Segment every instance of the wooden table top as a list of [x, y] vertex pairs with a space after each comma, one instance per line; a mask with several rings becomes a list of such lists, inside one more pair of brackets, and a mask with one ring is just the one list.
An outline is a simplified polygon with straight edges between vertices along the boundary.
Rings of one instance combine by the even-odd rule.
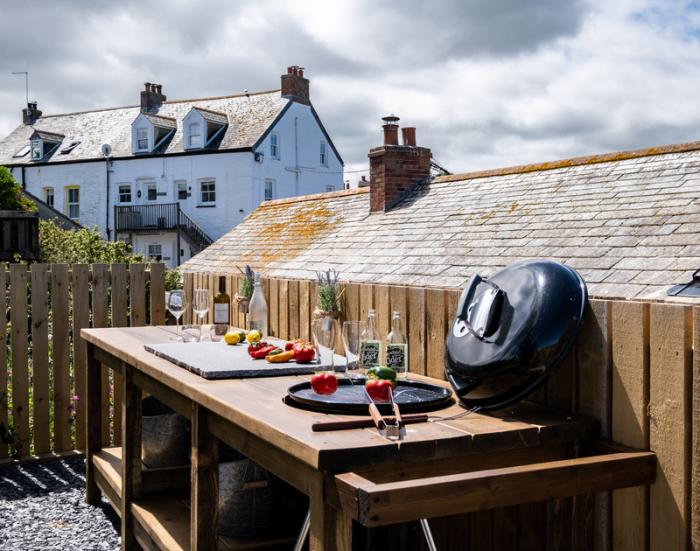
[[[343, 419], [347, 416], [316, 413], [288, 406], [282, 400], [289, 386], [307, 380], [310, 376], [291, 376], [248, 379], [206, 380], [146, 351], [143, 345], [166, 342], [173, 337], [174, 327], [154, 327], [83, 329], [80, 335], [88, 342], [125, 362], [220, 416], [282, 449], [308, 465], [321, 470], [340, 471], [365, 468], [375, 465], [444, 459], [451, 457], [575, 441], [593, 436], [597, 427], [589, 419], [572, 419], [532, 404], [524, 404], [493, 414], [475, 413], [460, 419], [408, 425], [404, 441], [392, 442], [379, 435], [375, 429], [356, 429], [333, 432], [313, 432], [311, 426], [314, 421]], [[456, 404], [430, 415], [446, 417], [465, 411]], [[447, 386], [446, 382], [411, 374], [411, 378]]]

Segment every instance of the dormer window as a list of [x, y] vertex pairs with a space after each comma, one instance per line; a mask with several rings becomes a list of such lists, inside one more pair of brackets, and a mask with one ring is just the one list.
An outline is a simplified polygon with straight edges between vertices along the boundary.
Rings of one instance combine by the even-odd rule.
[[193, 107], [183, 120], [184, 131], [183, 144], [185, 149], [196, 149], [209, 147], [215, 144], [217, 140], [222, 137], [228, 125], [228, 119], [226, 114], [199, 107]]
[[30, 145], [31, 159], [34, 161], [40, 161], [51, 155], [60, 145], [64, 137], [63, 135], [50, 132], [36, 130], [30, 137]]
[[132, 149], [133, 153], [144, 153], [156, 151], [165, 146], [166, 142], [171, 139], [175, 132], [177, 126], [175, 119], [150, 113], [140, 113], [132, 124]]

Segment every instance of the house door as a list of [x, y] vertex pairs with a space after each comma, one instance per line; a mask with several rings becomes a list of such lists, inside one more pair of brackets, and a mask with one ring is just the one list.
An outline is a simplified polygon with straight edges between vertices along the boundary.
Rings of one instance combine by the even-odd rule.
[[137, 181], [136, 203], [141, 204], [152, 204], [156, 203], [158, 198], [156, 181], [150, 180]]

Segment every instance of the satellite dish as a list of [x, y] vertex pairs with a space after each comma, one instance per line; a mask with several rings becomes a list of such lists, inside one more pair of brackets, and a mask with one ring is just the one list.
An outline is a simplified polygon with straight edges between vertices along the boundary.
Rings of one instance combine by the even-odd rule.
[[111, 155], [112, 149], [110, 145], [106, 143], [101, 146], [101, 151], [103, 155], [103, 156], [108, 157]]

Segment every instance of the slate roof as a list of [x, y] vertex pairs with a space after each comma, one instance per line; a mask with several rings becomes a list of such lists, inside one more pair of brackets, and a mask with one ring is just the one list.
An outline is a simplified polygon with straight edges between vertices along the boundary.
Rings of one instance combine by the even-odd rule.
[[535, 257], [556, 259], [577, 269], [587, 282], [592, 297], [663, 299], [669, 285], [691, 281], [692, 272], [700, 267], [700, 142], [484, 172], [439, 177], [413, 192], [389, 212], [370, 215], [368, 188], [264, 202], [242, 223], [182, 266], [183, 271], [230, 273], [247, 263], [273, 277], [314, 278], [315, 271], [335, 266], [345, 281], [447, 287], [461, 287], [474, 272], [485, 276], [516, 261]]
[[202, 116], [206, 120], [213, 123], [221, 125], [227, 124], [228, 120], [226, 114], [199, 107], [194, 107]]
[[[82, 142], [66, 155], [52, 155], [46, 162], [51, 163], [80, 160], [103, 159], [101, 145], [108, 142], [112, 147], [112, 155], [116, 158], [132, 158], [131, 125], [140, 112], [139, 106], [116, 108], [58, 115], [43, 116], [32, 126], [19, 125], [13, 132], [0, 142], [0, 165], [34, 164], [29, 157], [13, 158], [14, 154], [29, 143], [29, 138], [34, 131], [64, 134], [64, 145], [74, 141]], [[221, 140], [216, 142], [216, 150], [233, 150], [253, 146], [291, 100], [281, 97], [279, 89], [273, 91], [230, 96], [186, 100], [166, 101], [156, 114], [148, 115], [158, 117], [161, 125], [172, 119], [177, 120], [177, 130], [163, 153], [168, 154], [184, 153], [182, 129], [182, 121], [193, 106], [224, 114], [229, 124]]]
[[177, 124], [177, 120], [175, 118], [158, 115], [151, 113], [143, 113], [144, 117], [155, 125], [167, 128], [176, 128]]

